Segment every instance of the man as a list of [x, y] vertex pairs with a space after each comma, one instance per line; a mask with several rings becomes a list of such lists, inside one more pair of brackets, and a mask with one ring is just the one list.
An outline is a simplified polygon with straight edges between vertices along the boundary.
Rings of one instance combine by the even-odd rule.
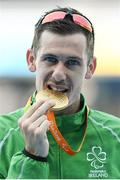
[[[58, 8], [47, 13], [36, 24], [34, 37], [32, 47], [27, 52], [27, 61], [30, 72], [36, 72], [36, 91], [27, 103], [27, 111], [26, 107], [4, 116], [0, 116], [0, 127], [1, 131], [0, 136], [0, 178], [25, 179], [59, 179], [85, 179], [96, 178], [94, 179], [104, 178], [109, 179], [120, 178], [120, 162], [119, 158], [120, 146], [120, 120], [116, 117], [105, 113], [90, 109], [86, 106], [84, 96], [80, 93], [85, 79], [90, 79], [95, 71], [96, 65], [96, 59], [93, 55], [94, 47], [94, 30], [90, 21], [76, 10], [68, 8]], [[54, 137], [50, 130], [51, 125], [47, 115], [50, 108], [54, 107], [55, 103], [53, 99], [36, 101], [36, 94], [41, 90], [46, 89], [46, 87], [56, 92], [60, 92], [68, 97], [68, 104], [65, 109], [54, 112], [56, 124], [59, 130], [55, 127], [52, 131], [56, 133], [57, 138]], [[59, 138], [63, 141], [59, 143]]]

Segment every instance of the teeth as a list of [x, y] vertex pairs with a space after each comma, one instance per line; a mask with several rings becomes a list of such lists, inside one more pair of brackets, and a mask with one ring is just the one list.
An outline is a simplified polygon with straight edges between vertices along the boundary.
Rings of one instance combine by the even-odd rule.
[[53, 86], [49, 86], [49, 88], [55, 91], [63, 92], [67, 90], [63, 88], [58, 88]]
[[61, 92], [66, 90], [62, 88], [61, 88], [52, 87], [53, 90]]

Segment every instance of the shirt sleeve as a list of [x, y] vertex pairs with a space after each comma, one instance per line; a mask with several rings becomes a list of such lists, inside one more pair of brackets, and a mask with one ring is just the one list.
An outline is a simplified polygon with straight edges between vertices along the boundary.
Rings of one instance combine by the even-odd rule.
[[33, 159], [25, 155], [21, 152], [16, 153], [13, 157], [12, 157], [8, 173], [7, 178], [8, 179], [48, 179], [49, 173], [49, 166], [48, 162], [44, 162], [36, 160]]

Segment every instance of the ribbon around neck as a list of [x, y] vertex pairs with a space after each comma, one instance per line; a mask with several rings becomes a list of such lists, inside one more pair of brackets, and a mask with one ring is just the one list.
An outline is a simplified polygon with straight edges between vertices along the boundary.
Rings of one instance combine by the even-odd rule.
[[[55, 120], [55, 116], [53, 111], [49, 110], [48, 111], [46, 114], [48, 119], [50, 122], [50, 128], [49, 126], [50, 131], [58, 145], [68, 154], [70, 155], [74, 155], [79, 152], [80, 152], [82, 147], [85, 140], [87, 127], [88, 123], [88, 119], [89, 109], [87, 105], [85, 112], [85, 127], [83, 135], [82, 140], [77, 150], [76, 151], [72, 149], [65, 139], [64, 138], [58, 128]], [[32, 104], [32, 97], [29, 97], [28, 101], [25, 107], [24, 108], [24, 112], [25, 112], [29, 109]]]

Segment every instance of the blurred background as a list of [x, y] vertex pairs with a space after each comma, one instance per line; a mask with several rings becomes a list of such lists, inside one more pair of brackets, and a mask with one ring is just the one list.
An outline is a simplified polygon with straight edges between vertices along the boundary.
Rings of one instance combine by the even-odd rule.
[[49, 0], [40, 1], [34, 0], [35, 1], [19, 0], [0, 0], [0, 114], [9, 113], [7, 112], [13, 111], [17, 108], [24, 106], [28, 98], [33, 92], [35, 89], [35, 74], [29, 72], [27, 68], [26, 59], [26, 50], [31, 47], [32, 39], [33, 39], [34, 27], [40, 16], [44, 14], [47, 11], [58, 6], [63, 7], [72, 7], [77, 9], [89, 18], [92, 22], [94, 26], [95, 30], [95, 53], [94, 53], [97, 58], [97, 68], [94, 76], [91, 80], [87, 80], [84, 87], [83, 92], [86, 97], [88, 105], [92, 108], [107, 112], [120, 117], [120, 44], [120, 35], [119, 37], [120, 29], [120, 0], [99, 1], [97, 0]]

